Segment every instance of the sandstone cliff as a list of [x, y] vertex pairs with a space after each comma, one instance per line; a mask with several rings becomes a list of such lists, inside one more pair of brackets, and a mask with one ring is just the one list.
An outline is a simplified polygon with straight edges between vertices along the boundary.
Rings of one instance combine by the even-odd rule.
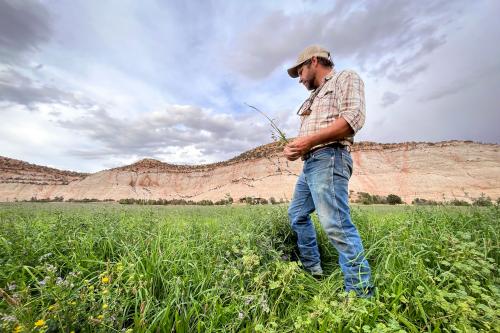
[[[282, 156], [281, 149], [275, 144], [268, 144], [246, 152], [228, 161], [205, 165], [192, 166], [167, 164], [153, 159], [144, 159], [131, 165], [89, 174], [64, 171], [34, 165], [0, 156], [0, 201], [29, 200], [33, 197], [39, 199], [62, 197], [66, 200], [72, 199], [81, 200], [87, 198], [120, 200], [125, 198], [152, 199], [220, 200], [228, 194], [236, 200], [249, 196], [265, 198], [291, 199], [296, 179], [302, 167], [302, 161], [289, 162]], [[468, 199], [478, 197], [483, 193], [493, 199], [500, 197], [500, 145], [458, 141], [435, 143], [417, 143], [381, 144], [366, 142], [358, 143], [353, 147], [354, 173], [350, 183], [351, 193], [362, 192], [381, 195], [392, 193], [399, 195], [408, 203], [415, 197], [437, 200]]]

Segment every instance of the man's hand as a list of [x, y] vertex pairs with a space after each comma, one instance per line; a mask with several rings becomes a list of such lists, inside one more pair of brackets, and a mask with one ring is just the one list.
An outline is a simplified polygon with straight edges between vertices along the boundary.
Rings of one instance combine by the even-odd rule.
[[353, 135], [354, 131], [343, 117], [339, 117], [337, 120], [327, 127], [322, 129], [316, 133], [308, 136], [298, 138], [287, 145], [284, 150], [285, 157], [290, 161], [294, 161], [305, 154], [313, 147], [320, 144], [327, 143]]
[[285, 146], [284, 153], [285, 156], [288, 160], [293, 161], [297, 159], [305, 154], [312, 148], [312, 144], [311, 140], [307, 137], [302, 137], [296, 139], [287, 145]]

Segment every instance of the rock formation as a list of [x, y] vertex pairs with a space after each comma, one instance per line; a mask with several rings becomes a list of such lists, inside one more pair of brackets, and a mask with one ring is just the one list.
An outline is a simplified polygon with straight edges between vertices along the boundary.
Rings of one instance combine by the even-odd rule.
[[[78, 200], [95, 198], [100, 200], [111, 199], [116, 200], [128, 198], [141, 199], [181, 199], [199, 201], [204, 199], [216, 201], [230, 195], [235, 201], [244, 197], [274, 198], [287, 200], [291, 199], [296, 179], [302, 167], [302, 161], [289, 162], [283, 156], [278, 144], [268, 144], [246, 152], [225, 162], [195, 166], [167, 164], [153, 159], [144, 159], [133, 164], [91, 174], [72, 172], [34, 165], [21, 161], [0, 157], [0, 201], [61, 198]], [[440, 201], [456, 199], [467, 200], [485, 195], [495, 200], [500, 196], [500, 146], [496, 144], [484, 144], [467, 141], [449, 141], [436, 143], [415, 143], [381, 144], [366, 142], [356, 143], [353, 148], [354, 171], [350, 184], [350, 190], [355, 195], [358, 191], [377, 195], [397, 194], [409, 203], [416, 197]]]

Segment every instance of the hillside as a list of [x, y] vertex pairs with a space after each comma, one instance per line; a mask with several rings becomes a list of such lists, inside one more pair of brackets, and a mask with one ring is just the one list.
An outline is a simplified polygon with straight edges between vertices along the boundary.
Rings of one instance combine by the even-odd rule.
[[[227, 161], [204, 165], [174, 165], [151, 159], [144, 159], [130, 165], [88, 174], [64, 171], [32, 164], [0, 156], [0, 201], [29, 200], [33, 197], [39, 199], [62, 197], [66, 200], [72, 199], [79, 200], [87, 198], [120, 200], [125, 198], [146, 199], [161, 199], [218, 200], [228, 195], [236, 200], [246, 196], [290, 200], [296, 180], [302, 166], [302, 161], [289, 162], [283, 156], [280, 147], [275, 144], [267, 144], [248, 151]], [[414, 142], [390, 144], [382, 144], [367, 142], [358, 143], [353, 147], [354, 173], [350, 183], [350, 189], [354, 195], [359, 192], [382, 195], [393, 193], [399, 195], [408, 202], [417, 197], [436, 200], [469, 199], [485, 194], [493, 199], [500, 197], [500, 153], [498, 144], [484, 144], [467, 141], [448, 141], [436, 143], [422, 143]]]

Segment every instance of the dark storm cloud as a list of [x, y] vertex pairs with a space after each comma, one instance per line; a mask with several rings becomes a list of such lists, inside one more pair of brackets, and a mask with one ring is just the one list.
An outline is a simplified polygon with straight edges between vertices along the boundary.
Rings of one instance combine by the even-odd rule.
[[382, 97], [381, 104], [382, 107], [387, 107], [395, 103], [400, 99], [400, 95], [389, 91], [388, 91], [384, 93]]
[[14, 63], [20, 61], [25, 54], [38, 49], [39, 45], [48, 41], [51, 35], [50, 22], [50, 15], [46, 8], [38, 1], [25, 0], [21, 1], [9, 0], [0, 0], [0, 61], [6, 63]]
[[[447, 84], [436, 88], [430, 93], [420, 98], [419, 101], [424, 101], [428, 102], [464, 92], [471, 87], [478, 85], [484, 85], [489, 80], [493, 81], [497, 87], [499, 85], [498, 77], [500, 77], [500, 62], [489, 66], [485, 66], [477, 70], [467, 72], [464, 70], [461, 78], [451, 82], [447, 82]], [[487, 90], [494, 91], [490, 85]], [[492, 105], [496, 105], [496, 103], [492, 103]], [[490, 95], [493, 97], [497, 95]]]
[[256, 79], [265, 77], [286, 61], [291, 63], [305, 46], [315, 43], [321, 44], [331, 49], [334, 59], [353, 58], [361, 68], [385, 75], [394, 81], [409, 80], [427, 67], [418, 63], [421, 59], [446, 42], [446, 37], [440, 29], [445, 25], [454, 20], [464, 2], [433, 1], [419, 2], [378, 0], [380, 1], [340, 1], [332, 8], [322, 13], [287, 15], [280, 11], [273, 12], [240, 36], [240, 41], [237, 54], [232, 65], [245, 75]]
[[248, 119], [238, 119], [233, 116], [224, 114], [213, 114], [198, 107], [172, 106], [162, 113], [145, 115], [140, 118], [130, 119], [122, 119], [113, 117], [106, 111], [102, 109], [90, 111], [83, 117], [70, 121], [57, 121], [60, 126], [79, 133], [87, 138], [100, 143], [101, 149], [83, 150], [73, 150], [69, 153], [86, 158], [101, 158], [105, 156], [129, 156], [133, 154], [154, 157], [165, 153], [165, 148], [182, 148], [190, 146], [197, 148], [205, 155], [215, 155], [228, 157], [255, 146], [255, 142], [262, 143], [269, 141], [269, 136], [266, 127], [257, 125], [248, 126]]
[[404, 70], [401, 66], [397, 66], [393, 68], [392, 73], [390, 73], [387, 77], [393, 81], [398, 82], [406, 82], [410, 81], [413, 77], [420, 73], [424, 71], [428, 66], [427, 64], [422, 64], [417, 66], [416, 66], [405, 69]]
[[458, 93], [472, 84], [472, 82], [470, 81], [462, 81], [458, 82], [453, 82], [448, 85], [444, 87], [438, 88], [429, 94], [421, 98], [420, 97], [420, 101], [427, 101], [427, 102], [440, 99], [450, 95], [453, 95]]
[[31, 109], [37, 104], [42, 103], [57, 103], [74, 106], [84, 106], [89, 107], [91, 103], [82, 101], [73, 94], [62, 90], [52, 85], [38, 82], [36, 82], [15, 69], [9, 68], [8, 69], [0, 70], [0, 101], [23, 105]]
[[76, 105], [81, 104], [74, 95], [47, 83], [42, 83], [25, 75], [22, 71], [40, 71], [43, 67], [42, 63], [28, 66], [31, 56], [39, 50], [41, 46], [49, 41], [52, 35], [51, 26], [51, 15], [44, 5], [40, 1], [32, 0], [19, 1], [7, 0], [0, 0], [0, 64], [4, 65], [0, 72], [0, 101], [23, 105], [31, 109], [38, 103], [56, 103]]

